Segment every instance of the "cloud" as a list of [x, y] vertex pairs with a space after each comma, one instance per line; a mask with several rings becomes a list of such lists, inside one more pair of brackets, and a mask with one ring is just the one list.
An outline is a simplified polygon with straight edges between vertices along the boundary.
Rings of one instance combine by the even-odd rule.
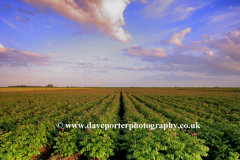
[[157, 17], [160, 18], [166, 15], [166, 12], [165, 11], [169, 5], [173, 2], [175, 1], [173, 0], [155, 0], [147, 6], [145, 10], [145, 12], [146, 16], [151, 17], [159, 16]]
[[50, 57], [64, 57], [61, 55], [59, 55], [55, 53], [48, 52], [47, 55]]
[[234, 60], [240, 62], [240, 32], [238, 32], [237, 30], [233, 32], [228, 32], [225, 37], [222, 37], [214, 39], [205, 39], [202, 43], [206, 45], [208, 47], [212, 49], [217, 50], [219, 55], [222, 56], [232, 58], [232, 60]]
[[[52, 61], [48, 60], [51, 62], [56, 63], [66, 64], [70, 64], [83, 65], [83, 66], [85, 65], [89, 65], [92, 63], [88, 63], [74, 62], [66, 61], [62, 61], [50, 60]], [[47, 56], [52, 57], [64, 57], [60, 55], [55, 54], [57, 55], [54, 54], [54, 55], [51, 54]], [[81, 66], [77, 66], [77, 68], [79, 67]], [[47, 54], [49, 54], [48, 52]]]
[[29, 17], [25, 17], [24, 19], [19, 18], [16, 14], [15, 18], [16, 20], [21, 22], [26, 23], [31, 20]]
[[74, 62], [64, 61], [57, 61], [51, 60], [51, 62], [57, 63], [68, 64], [72, 64]]
[[23, 66], [36, 65], [46, 65], [49, 60], [50, 56], [37, 54], [31, 52], [18, 50], [17, 49], [9, 48], [4, 47], [1, 43], [0, 46], [0, 64], [4, 64], [8, 66], [15, 67]]
[[20, 14], [26, 14], [32, 16], [36, 14], [38, 12], [36, 10], [32, 11], [28, 11], [24, 9], [20, 8], [16, 9], [18, 10]]
[[97, 72], [106, 73], [108, 73], [108, 71], [104, 70], [97, 70]]
[[13, 28], [22, 32], [22, 31], [13, 25], [9, 22], [3, 18], [2, 17], [2, 21], [9, 26]]
[[100, 32], [109, 37], [124, 42], [128, 42], [132, 40], [132, 36], [121, 27], [125, 24], [123, 14], [125, 9], [130, 2], [129, 0], [116, 0], [112, 1], [108, 0], [90, 0], [86, 1], [82, 0], [64, 0], [60, 1], [54, 0], [34, 0], [36, 1], [28, 0], [22, 0], [32, 5], [39, 7], [49, 7], [57, 12], [61, 15], [68, 19], [87, 25], [91, 30], [91, 26], [95, 26], [98, 32]]
[[98, 58], [98, 60], [107, 60], [109, 59], [100, 55], [95, 55], [94, 57]]
[[192, 72], [188, 73], [175, 73], [163, 74], [159, 74], [151, 76], [146, 76], [142, 79], [153, 80], [161, 80], [174, 81], [178, 81], [195, 80], [205, 80], [207, 79], [212, 80], [208, 77], [207, 77], [203, 74], [195, 73], [191, 73]]
[[153, 2], [148, 4], [146, 8], [144, 10], [144, 14], [148, 17], [155, 18], [159, 18], [168, 17], [167, 20], [176, 21], [178, 21], [184, 19], [188, 17], [192, 14], [197, 10], [202, 8], [210, 4], [209, 1], [207, 4], [205, 1], [205, 3], [197, 1], [192, 1], [190, 2], [186, 0], [182, 0], [181, 2], [174, 0], [154, 0]]
[[149, 3], [149, 0], [129, 0], [132, 2], [140, 1], [142, 3]]
[[88, 79], [97, 79], [97, 77], [95, 76], [84, 76], [81, 78]]
[[174, 21], [178, 21], [184, 19], [188, 17], [192, 14], [195, 13], [193, 12], [204, 7], [210, 4], [211, 3], [204, 3], [194, 2], [196, 3], [181, 5], [177, 6], [173, 12], [171, 13], [174, 15], [175, 19]]
[[204, 34], [200, 37], [203, 38], [209, 38], [209, 36], [205, 34]]
[[131, 47], [127, 47], [129, 48], [124, 49], [124, 52], [129, 55], [134, 56], [147, 57], [145, 56], [161, 57], [166, 57], [166, 52], [165, 54], [164, 49], [160, 48], [146, 49], [145, 49], [140, 46], [138, 46], [137, 44]]
[[57, 74], [57, 72], [55, 71], [47, 71], [51, 73]]
[[240, 23], [240, 19], [238, 18], [240, 15], [240, 7], [231, 7], [230, 5], [230, 9], [224, 11], [214, 12], [206, 18], [205, 17], [206, 24], [206, 28], [209, 29], [219, 30], [223, 30], [228, 28], [232, 26], [234, 26], [234, 27]]
[[[240, 75], [240, 33], [237, 29], [231, 32], [225, 33], [223, 37], [213, 38], [209, 35], [202, 36], [200, 41], [195, 41], [187, 40], [188, 44], [183, 44], [181, 40], [184, 39], [185, 34], [190, 30], [184, 30], [179, 33], [174, 33], [171, 38], [164, 42], [176, 44], [175, 46], [166, 57], [157, 56], [153, 54], [149, 54], [150, 49], [144, 49], [139, 46], [125, 48], [124, 53], [125, 54], [132, 57], [139, 58], [144, 61], [153, 63], [153, 65], [149, 67], [121, 67], [115, 69], [128, 70], [139, 70], [137, 71], [146, 70], [156, 70], [160, 71], [195, 72], [202, 73], [210, 75]], [[148, 56], [142, 56], [147, 53]]]
[[148, 67], [114, 67], [111, 69], [125, 70], [130, 70], [141, 71], [154, 70], [156, 69], [152, 66]]
[[149, 3], [149, 1], [147, 0], [140, 0], [140, 2], [145, 3]]
[[166, 44], [172, 44], [170, 43], [177, 45], [175, 46], [182, 47], [183, 45], [183, 44], [181, 40], [184, 40], [185, 35], [190, 32], [191, 32], [191, 28], [187, 28], [183, 30], [182, 30], [178, 33], [173, 33], [171, 37], [171, 38], [161, 41], [161, 44], [165, 45]]
[[8, 51], [6, 49], [0, 42], [0, 53], [4, 53]]
[[82, 66], [69, 66], [70, 69], [75, 68], [75, 69], [78, 68], [87, 69], [85, 68], [91, 69], [89, 68], [94, 69], [99, 69], [104, 67], [94, 66], [95, 65], [82, 64], [78, 64]]
[[233, 19], [237, 20], [240, 15], [240, 7], [231, 7], [230, 5], [230, 10], [226, 11], [222, 11], [215, 13], [214, 14], [214, 15], [209, 16], [208, 20], [209, 19], [210, 20], [209, 23], [213, 23], [224, 22], [231, 20], [232, 21]]
[[37, 67], [36, 69], [28, 69], [24, 71], [38, 72], [45, 72], [41, 70], [40, 71]]

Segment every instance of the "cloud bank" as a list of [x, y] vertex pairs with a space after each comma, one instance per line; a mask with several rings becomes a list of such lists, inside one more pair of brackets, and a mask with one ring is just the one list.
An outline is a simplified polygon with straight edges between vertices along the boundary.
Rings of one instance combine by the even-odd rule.
[[201, 41], [194, 41], [188, 40], [186, 44], [181, 41], [184, 40], [184, 36], [191, 31], [191, 28], [187, 28], [177, 33], [173, 33], [171, 37], [165, 40], [161, 41], [162, 44], [175, 44], [175, 48], [171, 52], [173, 53], [162, 56], [157, 55], [159, 54], [154, 54], [154, 50], [148, 49], [144, 49], [140, 46], [135, 46], [124, 49], [124, 53], [132, 57], [141, 58], [141, 60], [149, 62], [153, 62], [152, 66], [136, 68], [136, 67], [119, 68], [119, 69], [134, 70], [150, 70], [173, 71], [194, 72], [201, 73], [211, 75], [240, 75], [240, 33], [237, 28], [235, 31], [226, 33], [221, 37], [216, 38], [212, 38], [208, 35], [203, 35]]

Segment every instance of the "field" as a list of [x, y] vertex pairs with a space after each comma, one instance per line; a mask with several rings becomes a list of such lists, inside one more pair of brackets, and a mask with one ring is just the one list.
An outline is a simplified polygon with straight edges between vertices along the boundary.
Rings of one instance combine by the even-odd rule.
[[[239, 159], [240, 149], [240, 89], [236, 88], [103, 88], [81, 89], [68, 89], [49, 90], [40, 90], [5, 92], [0, 92], [0, 159], [4, 160], [19, 159], [98, 159], [106, 160], [108, 159], [121, 160], [127, 159], [140, 160], [172, 160], [176, 159], [191, 160], [198, 160], [202, 159], [211, 160], [217, 159], [222, 160], [234, 160]], [[158, 125], [158, 129], [144, 128], [111, 128], [106, 129], [92, 126], [92, 128], [74, 128], [74, 125], [70, 129], [65, 125], [60, 129], [55, 126], [59, 122], [66, 124], [84, 124], [86, 126], [90, 124], [117, 124], [121, 125], [126, 124], [144, 124], [149, 127], [154, 124], [190, 124], [195, 124], [196, 128], [192, 127], [178, 128], [162, 128]], [[200, 124], [198, 128], [196, 122]]]
[[51, 90], [58, 90], [73, 89], [92, 89], [90, 88], [71, 88], [61, 87], [63, 88], [57, 87], [48, 87], [50, 88], [42, 87], [11, 87], [13, 88], [0, 87], [0, 92], [11, 92], [26, 91], [35, 91], [44, 90], [42, 91]]

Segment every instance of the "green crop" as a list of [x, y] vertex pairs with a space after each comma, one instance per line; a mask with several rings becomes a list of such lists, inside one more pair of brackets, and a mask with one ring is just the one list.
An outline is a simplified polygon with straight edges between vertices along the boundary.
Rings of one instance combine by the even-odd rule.
[[[98, 159], [106, 160], [121, 153], [125, 153], [124, 157], [127, 159], [144, 160], [199, 160], [203, 159], [216, 160], [237, 160], [240, 156], [240, 94], [239, 89], [206, 89], [156, 88], [95, 88], [90, 89], [58, 90], [11, 92], [6, 92], [0, 93], [0, 159], [10, 160], [29, 159], [40, 154], [39, 150], [48, 145], [53, 150], [51, 154], [61, 157], [70, 157], [77, 153], [90, 159]], [[134, 124], [166, 124], [170, 122], [176, 124], [192, 124], [198, 122], [201, 128], [169, 129], [164, 130], [160, 128], [155, 129], [143, 128], [126, 128], [122, 129], [118, 128], [97, 128], [102, 124]], [[83, 124], [85, 127], [91, 123], [96, 128], [68, 128], [76, 124]], [[74, 124], [68, 126], [64, 125], [62, 129], [58, 129], [55, 124], [59, 122], [66, 124]]]

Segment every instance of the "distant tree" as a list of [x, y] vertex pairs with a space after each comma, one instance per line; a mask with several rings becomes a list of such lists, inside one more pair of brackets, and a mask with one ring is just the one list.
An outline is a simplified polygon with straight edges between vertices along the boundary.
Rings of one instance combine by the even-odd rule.
[[49, 84], [45, 87], [53, 87], [53, 85], [51, 84]]

